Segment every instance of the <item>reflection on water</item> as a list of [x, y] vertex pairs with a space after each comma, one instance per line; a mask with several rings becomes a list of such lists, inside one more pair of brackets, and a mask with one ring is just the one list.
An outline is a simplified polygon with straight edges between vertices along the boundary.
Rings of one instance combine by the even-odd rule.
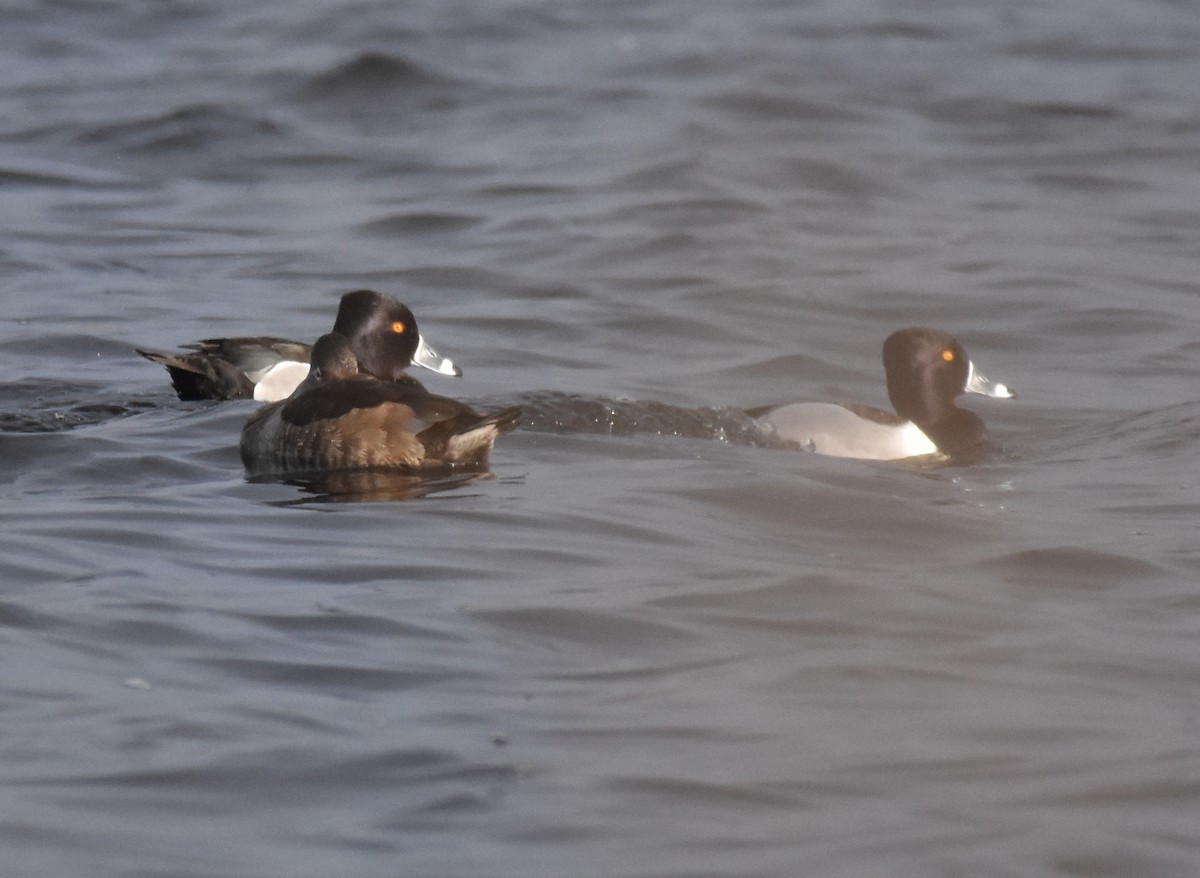
[[370, 502], [408, 500], [457, 489], [493, 478], [492, 472], [457, 472], [437, 474], [416, 474], [387, 470], [357, 470], [352, 471], [304, 474], [275, 479], [263, 477], [252, 480], [259, 483], [275, 481], [297, 487], [308, 496], [292, 500], [272, 501], [278, 506], [341, 502], [365, 501]]

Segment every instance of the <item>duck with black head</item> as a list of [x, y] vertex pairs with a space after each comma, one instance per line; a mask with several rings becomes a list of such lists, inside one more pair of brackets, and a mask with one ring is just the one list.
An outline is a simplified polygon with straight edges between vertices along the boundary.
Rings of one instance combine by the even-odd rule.
[[[255, 399], [266, 403], [288, 397], [309, 372], [311, 349], [309, 345], [273, 336], [241, 336], [209, 339], [184, 346], [185, 350], [173, 355], [138, 349], [140, 355], [167, 368], [178, 396], [184, 400], [213, 399]], [[391, 297], [365, 288], [341, 296], [334, 330], [346, 337], [362, 370], [384, 380], [416, 380], [402, 373], [407, 366], [416, 365], [447, 376], [461, 376], [461, 370], [449, 359], [440, 355], [423, 339], [410, 308]], [[385, 365], [378, 354], [399, 333], [412, 350], [398, 370], [389, 358]]]
[[[376, 469], [397, 469], [422, 472], [483, 468], [496, 437], [514, 427], [521, 409], [514, 407], [483, 415], [455, 400], [433, 395], [414, 383], [387, 381], [360, 370], [362, 360], [345, 335], [335, 331], [319, 338], [312, 350], [312, 369], [290, 398], [267, 405], [252, 415], [242, 431], [239, 449], [247, 474], [257, 476]], [[392, 344], [379, 344], [373, 351], [373, 368], [387, 375], [391, 369], [402, 370], [410, 355], [398, 332]]]
[[965, 392], [1000, 398], [1014, 398], [1017, 394], [1005, 385], [991, 381], [975, 368], [962, 345], [943, 330], [912, 326], [892, 333], [883, 344], [883, 360], [888, 392], [895, 414], [868, 406], [825, 403], [796, 403], [748, 410], [768, 437], [826, 455], [877, 460], [892, 460], [939, 453], [951, 459], [963, 459], [986, 447], [990, 440], [985, 424], [977, 415], [956, 405], [956, 397]]

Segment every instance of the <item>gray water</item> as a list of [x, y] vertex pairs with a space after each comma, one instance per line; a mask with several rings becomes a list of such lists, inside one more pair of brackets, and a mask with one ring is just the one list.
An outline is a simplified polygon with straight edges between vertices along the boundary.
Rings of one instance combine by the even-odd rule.
[[[1200, 341], [1200, 8], [1175, 2], [684, 2], [680, 0], [391, 2], [9, 2], [0, 13], [0, 296], [0, 834], [5, 875], [248, 878], [352, 876], [857, 876], [1193, 876], [1200, 873]], [[179, 403], [160, 369], [132, 353], [215, 336], [261, 332], [311, 340], [330, 327], [339, 294], [365, 285], [411, 304], [429, 341], [465, 368], [463, 379], [425, 377], [429, 389], [485, 407], [525, 403], [527, 425], [497, 442], [489, 477], [414, 491], [385, 479], [334, 493], [244, 480], [235, 443], [253, 403]], [[988, 376], [1019, 389], [1017, 401], [965, 400], [990, 427], [998, 451], [966, 468], [838, 460], [744, 442], [733, 408], [810, 399], [886, 404], [878, 346], [892, 329], [915, 323], [952, 331]]]

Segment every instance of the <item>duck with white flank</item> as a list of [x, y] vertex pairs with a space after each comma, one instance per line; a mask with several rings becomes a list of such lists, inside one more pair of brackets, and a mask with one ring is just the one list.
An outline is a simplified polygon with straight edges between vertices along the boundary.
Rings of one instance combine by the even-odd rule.
[[1011, 399], [1017, 394], [1005, 385], [990, 381], [974, 367], [961, 344], [945, 332], [916, 326], [896, 331], [883, 344], [883, 358], [888, 392], [895, 414], [868, 406], [825, 403], [796, 403], [749, 410], [767, 436], [824, 455], [881, 460], [899, 459], [938, 453], [954, 458], [984, 447], [990, 438], [980, 417], [957, 406], [954, 399], [964, 392]]
[[[254, 399], [266, 402], [287, 398], [308, 374], [311, 352], [309, 345], [272, 336], [213, 338], [184, 346], [188, 350], [173, 355], [138, 349], [137, 353], [167, 368], [177, 393], [182, 400], [215, 399]], [[348, 340], [361, 370], [384, 380], [404, 380], [403, 369], [415, 364], [443, 375], [460, 376], [463, 372], [449, 359], [441, 356], [423, 340], [411, 311], [395, 299], [370, 290], [359, 290], [342, 295], [334, 329]], [[390, 347], [398, 334], [411, 349], [397, 369], [390, 355], [385, 365], [379, 358], [380, 347]], [[403, 332], [397, 334], [396, 327], [404, 327]]]

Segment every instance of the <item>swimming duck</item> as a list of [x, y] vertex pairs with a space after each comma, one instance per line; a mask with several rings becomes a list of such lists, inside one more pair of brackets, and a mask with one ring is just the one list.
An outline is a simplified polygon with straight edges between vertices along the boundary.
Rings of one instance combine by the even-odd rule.
[[[310, 345], [275, 337], [264, 336], [209, 339], [184, 346], [186, 351], [171, 355], [137, 349], [137, 354], [166, 367], [180, 399], [254, 399], [266, 402], [287, 398], [308, 374], [311, 354]], [[370, 290], [356, 290], [342, 296], [334, 329], [348, 339], [362, 370], [385, 380], [404, 380], [403, 369], [408, 365], [418, 365], [444, 375], [459, 376], [463, 373], [450, 359], [441, 356], [423, 340], [411, 311], [395, 299]], [[411, 351], [398, 369], [380, 365], [378, 350], [386, 345], [398, 334], [411, 345]]]
[[[289, 398], [266, 405], [252, 416], [243, 429], [239, 446], [242, 460], [249, 476], [387, 468], [428, 471], [484, 466], [496, 437], [514, 426], [521, 409], [514, 407], [482, 415], [460, 402], [428, 393], [418, 386], [382, 380], [361, 370], [362, 360], [347, 337], [335, 331], [318, 339], [312, 350], [311, 371]], [[396, 344], [376, 347], [374, 367], [386, 374], [390, 361], [398, 372], [408, 361], [407, 348], [397, 340]]]
[[889, 397], [896, 414], [868, 406], [825, 403], [800, 403], [754, 409], [748, 412], [768, 436], [821, 454], [864, 459], [888, 460], [940, 453], [952, 458], [987, 444], [989, 435], [980, 417], [955, 405], [955, 397], [965, 392], [1010, 399], [1017, 395], [1005, 385], [987, 380], [973, 365], [961, 344], [945, 332], [930, 328], [914, 327], [896, 331], [885, 340], [882, 355]]

